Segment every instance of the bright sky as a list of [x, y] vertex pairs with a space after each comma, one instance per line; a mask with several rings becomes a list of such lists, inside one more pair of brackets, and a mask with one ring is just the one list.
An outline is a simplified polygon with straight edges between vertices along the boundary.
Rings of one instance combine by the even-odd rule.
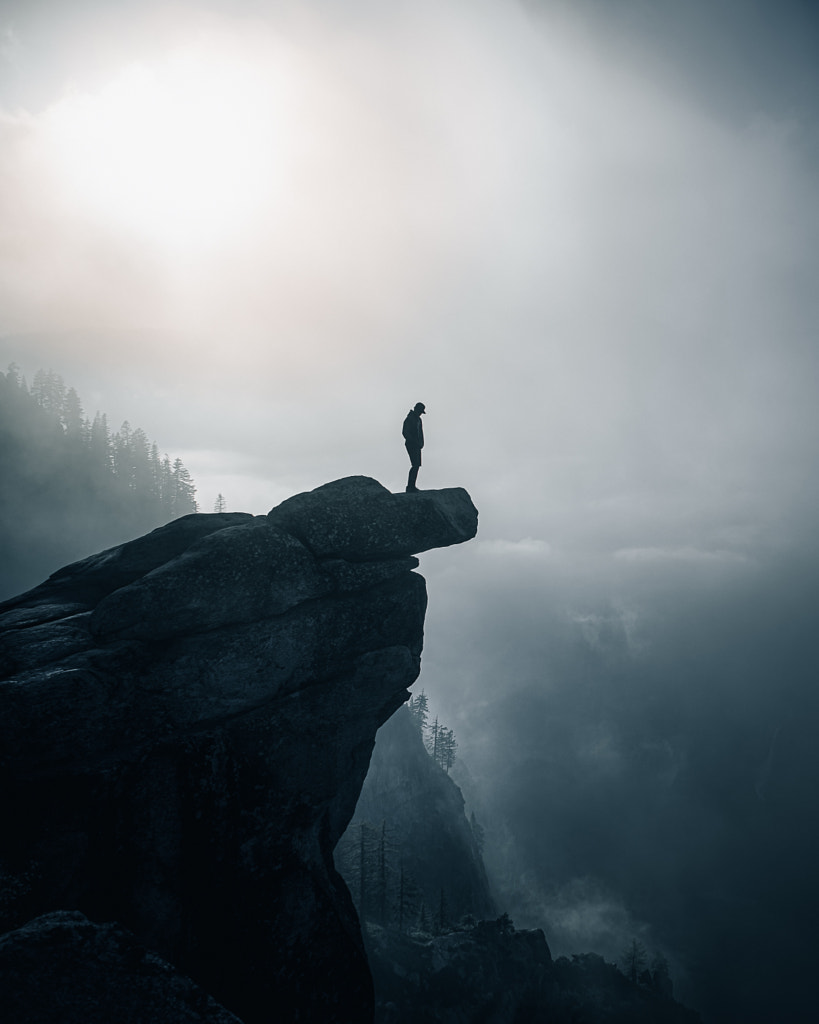
[[[751, 106], [732, 120], [678, 85], [685, 61], [663, 74], [654, 52], [624, 31], [612, 38], [593, 3], [572, 20], [560, 6], [450, 0], [443, 4], [349, 5], [344, 15], [319, 2], [279, 6], [274, 17], [257, 4], [79, 5], [69, 16], [58, 4], [6, 5], [3, 47], [0, 326], [3, 348], [25, 368], [46, 361], [77, 385], [89, 408], [99, 398], [112, 417], [142, 421], [163, 446], [184, 453], [207, 508], [220, 490], [233, 506], [263, 511], [280, 478], [308, 483], [360, 470], [398, 487], [404, 467], [394, 424], [418, 398], [429, 405], [429, 486], [458, 482], [484, 490], [493, 536], [641, 547], [717, 543], [676, 524], [658, 532], [654, 509], [707, 504], [719, 527], [750, 524], [730, 498], [765, 476], [755, 528], [768, 530], [796, 485], [781, 448], [814, 443], [814, 422], [804, 434], [815, 307], [809, 283], [816, 239], [815, 168], [805, 155], [811, 126], [778, 107]], [[599, 537], [622, 517], [635, 525], [613, 536]], [[580, 512], [590, 537], [574, 538]], [[656, 523], [647, 544], [643, 512]]]
[[[221, 491], [232, 509], [263, 512], [290, 493], [358, 472], [401, 490], [407, 469], [400, 420], [417, 400], [428, 406], [422, 487], [467, 486], [482, 514], [479, 541], [466, 550], [426, 558], [431, 597], [427, 665], [443, 708], [465, 737], [484, 735], [463, 707], [464, 687], [474, 687], [473, 716], [505, 672], [512, 687], [536, 680], [544, 630], [541, 605], [597, 651], [600, 623], [614, 623], [635, 651], [649, 649], [658, 606], [674, 619], [675, 594], [751, 585], [743, 574], [815, 555], [819, 220], [816, 21], [808, 5], [760, 0], [658, 1], [416, 0], [412, 3], [100, 2], [10, 1], [0, 18], [0, 360], [56, 370], [115, 425], [128, 418], [189, 466], [206, 512]], [[491, 652], [469, 632], [494, 637]]]
[[[129, 6], [102, 18], [94, 4], [62, 16], [44, 4], [5, 8], [0, 293], [4, 347], [25, 366], [45, 357], [83, 390], [82, 371], [92, 364], [113, 419], [151, 415], [147, 428], [167, 447], [184, 450], [206, 505], [221, 489], [237, 507], [259, 502], [258, 478], [338, 475], [358, 469], [398, 481], [394, 421], [420, 396], [430, 408], [430, 483], [500, 479], [504, 496], [518, 465], [542, 533], [542, 504], [574, 520], [577, 503], [639, 501], [720, 477], [756, 475], [767, 405], [801, 400], [799, 367], [813, 313], [806, 264], [815, 251], [815, 180], [803, 157], [805, 128], [777, 110], [751, 109], [736, 123], [714, 114], [624, 45], [606, 48], [591, 24], [507, 2], [451, 3], [399, 5], [388, 14], [357, 2], [344, 17], [315, 2], [264, 18], [251, 5]], [[243, 483], [235, 468], [255, 453], [258, 460]], [[505, 535], [536, 528], [528, 521], [497, 530]], [[127, 376], [131, 394], [116, 393]]]

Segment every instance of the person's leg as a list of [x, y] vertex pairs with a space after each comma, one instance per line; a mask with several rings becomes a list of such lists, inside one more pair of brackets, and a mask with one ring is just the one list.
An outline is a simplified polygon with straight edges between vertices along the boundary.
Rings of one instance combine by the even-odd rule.
[[417, 490], [416, 483], [418, 472], [421, 465], [421, 450], [407, 446], [407, 449], [411, 464], [411, 468], [409, 472], [408, 481], [406, 489], [407, 492], [412, 492]]

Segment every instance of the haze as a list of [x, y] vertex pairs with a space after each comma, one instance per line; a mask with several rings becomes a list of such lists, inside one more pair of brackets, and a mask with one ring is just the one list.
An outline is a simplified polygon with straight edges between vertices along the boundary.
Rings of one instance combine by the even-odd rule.
[[612, 959], [635, 933], [670, 956], [682, 994], [714, 1020], [768, 1020], [785, 999], [798, 1020], [815, 950], [817, 757], [815, 753], [817, 425], [817, 21], [808, 4], [764, 0], [626, 3], [471, 0], [403, 3], [55, 3], [7, 2], [0, 17], [0, 357], [29, 373], [51, 366], [116, 425], [128, 418], [187, 464], [206, 512], [221, 492], [232, 509], [262, 513], [287, 495], [345, 475], [364, 473], [402, 490], [408, 467], [399, 432], [404, 414], [418, 400], [428, 407], [421, 487], [466, 486], [481, 512], [479, 539], [467, 548], [422, 557], [431, 601], [421, 686], [459, 738], [465, 789], [488, 820], [490, 867], [518, 924], [544, 926], [554, 953], [595, 949]]

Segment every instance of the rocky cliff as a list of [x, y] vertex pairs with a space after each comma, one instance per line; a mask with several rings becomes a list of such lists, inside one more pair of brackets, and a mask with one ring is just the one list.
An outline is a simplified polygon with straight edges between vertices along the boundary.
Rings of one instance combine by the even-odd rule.
[[704, 1024], [699, 1014], [682, 1006], [652, 984], [634, 983], [599, 955], [591, 953], [553, 960], [542, 929], [517, 930], [506, 914], [493, 921], [482, 921], [470, 927], [463, 926], [439, 935], [402, 934], [370, 924], [364, 934], [378, 995], [376, 1023], [385, 1024], [540, 1024]]
[[414, 554], [467, 540], [477, 531], [477, 512], [462, 488], [393, 495], [374, 480], [354, 476], [288, 499], [263, 518], [242, 514], [189, 515], [150, 534], [67, 567], [27, 594], [0, 605], [0, 850], [2, 931], [56, 910], [80, 911], [94, 922], [118, 921], [248, 1023], [277, 1020], [366, 1021], [372, 1014], [372, 987], [353, 904], [332, 863], [332, 851], [354, 811], [378, 728], [405, 700], [419, 669], [427, 593]]

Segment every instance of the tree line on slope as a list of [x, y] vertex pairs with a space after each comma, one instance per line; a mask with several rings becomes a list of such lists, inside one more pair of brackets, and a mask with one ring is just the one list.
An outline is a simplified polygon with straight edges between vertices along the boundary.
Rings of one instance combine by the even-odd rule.
[[[408, 734], [396, 728], [384, 745], [379, 763], [377, 750], [372, 766], [375, 791], [383, 793], [382, 800], [366, 800], [366, 816], [354, 821], [335, 849], [336, 866], [346, 882], [361, 921], [375, 979], [378, 1004], [402, 1007], [398, 1019], [413, 1020], [421, 1002], [431, 999], [428, 1020], [448, 1024], [456, 1019], [435, 1001], [436, 984], [446, 975], [450, 1006], [472, 998], [480, 1004], [479, 982], [505, 959], [515, 966], [522, 1004], [541, 1009], [527, 1020], [579, 1020], [590, 1008], [596, 1015], [600, 1003], [617, 1023], [641, 1020], [674, 1024], [692, 1024], [700, 1018], [673, 1001], [673, 986], [666, 958], [658, 951], [653, 955], [635, 938], [613, 964], [592, 953], [550, 958], [544, 942], [548, 964], [526, 960], [535, 947], [532, 931], [518, 934], [508, 913], [492, 919], [486, 909], [479, 913], [453, 880], [466, 873], [468, 850], [443, 843], [450, 818], [459, 814], [458, 801], [444, 801], [441, 790], [455, 785], [444, 777], [447, 768], [435, 751], [435, 723], [429, 727], [429, 706], [423, 693], [407, 702], [411, 721], [426, 742], [416, 748], [397, 741]], [[455, 958], [433, 970], [424, 952], [438, 941], [440, 956]], [[469, 823], [475, 847], [481, 848], [482, 830], [473, 817]], [[456, 870], [441, 874], [428, 868], [448, 859]], [[396, 978], [408, 979], [430, 969], [417, 983], [396, 988]], [[439, 767], [423, 770], [428, 755]], [[420, 762], [409, 757], [411, 749], [419, 749]]]
[[[413, 844], [423, 841], [414, 829], [408, 835], [406, 823], [401, 827], [382, 819], [380, 826], [365, 818], [357, 822], [343, 836], [335, 851], [337, 866], [347, 883], [361, 919], [406, 933], [441, 934], [465, 917], [474, 923], [469, 902], [465, 906], [463, 893], [448, 892], [443, 885], [432, 886], [423, 869], [424, 878], [416, 878], [406, 865], [418, 862]], [[421, 737], [426, 754], [447, 775], [454, 762], [457, 745], [453, 731], [440, 724], [437, 718], [430, 725], [428, 699], [423, 691], [406, 702], [410, 718]], [[479, 853], [483, 844], [483, 831], [473, 813], [466, 826]]]
[[[346, 882], [361, 920], [375, 923], [384, 928], [393, 928], [402, 933], [443, 934], [456, 926], [449, 909], [449, 902], [443, 887], [431, 901], [414, 876], [406, 868], [400, 843], [395, 838], [393, 829], [383, 820], [379, 827], [368, 821], [361, 821], [343, 837], [336, 849], [336, 863]], [[477, 920], [467, 914], [469, 925]]]
[[440, 724], [437, 715], [431, 726], [429, 723], [429, 710], [428, 699], [423, 691], [416, 696], [411, 697], [408, 703], [409, 709], [421, 732], [426, 748], [436, 764], [448, 773], [454, 764], [458, 744], [455, 739], [454, 731]]
[[665, 998], [672, 998], [673, 990], [673, 983], [670, 976], [668, 961], [661, 952], [655, 952], [649, 961], [649, 955], [644, 945], [634, 937], [631, 942], [623, 951], [617, 961], [617, 967], [633, 984], [652, 989]]
[[141, 428], [132, 428], [126, 420], [117, 432], [110, 429], [104, 412], [86, 417], [77, 391], [51, 370], [38, 370], [30, 386], [13, 363], [6, 374], [0, 373], [0, 478], [3, 482], [0, 509], [0, 553], [3, 565], [0, 599], [41, 581], [42, 575], [104, 547], [123, 542], [179, 516], [198, 511], [194, 481], [180, 459], [162, 454]]
[[4, 380], [7, 389], [3, 404], [10, 400], [9, 412], [25, 419], [39, 418], [36, 435], [50, 440], [57, 451], [78, 469], [80, 463], [102, 482], [130, 493], [138, 501], [153, 503], [159, 513], [171, 518], [198, 511], [193, 480], [179, 457], [172, 462], [167, 454], [160, 456], [157, 444], [150, 441], [141, 428], [132, 428], [127, 419], [116, 433], [109, 429], [107, 415], [97, 411], [93, 420], [85, 416], [80, 398], [74, 387], [67, 387], [60, 375], [50, 370], [37, 370], [30, 389], [15, 364], [11, 364]]
[[[384, 821], [379, 828], [368, 822], [361, 822], [344, 837], [336, 852], [340, 867], [363, 925], [379, 925], [384, 933], [397, 932], [423, 944], [435, 936], [468, 933], [483, 941], [492, 936], [513, 937], [517, 929], [507, 912], [493, 920], [478, 920], [470, 913], [456, 919], [450, 912], [446, 893], [440, 888], [437, 900], [430, 904], [416, 881], [404, 866], [399, 845]], [[609, 990], [609, 998], [618, 991], [616, 979], [627, 980], [635, 989], [663, 1002], [673, 1002], [673, 983], [666, 957], [658, 950], [650, 956], [644, 945], [635, 937], [612, 964], [595, 952], [558, 957], [554, 962], [556, 977], [570, 990], [578, 981], [592, 993]], [[698, 1016], [680, 1007], [679, 1016], [664, 1008], [656, 1020], [699, 1020]]]

